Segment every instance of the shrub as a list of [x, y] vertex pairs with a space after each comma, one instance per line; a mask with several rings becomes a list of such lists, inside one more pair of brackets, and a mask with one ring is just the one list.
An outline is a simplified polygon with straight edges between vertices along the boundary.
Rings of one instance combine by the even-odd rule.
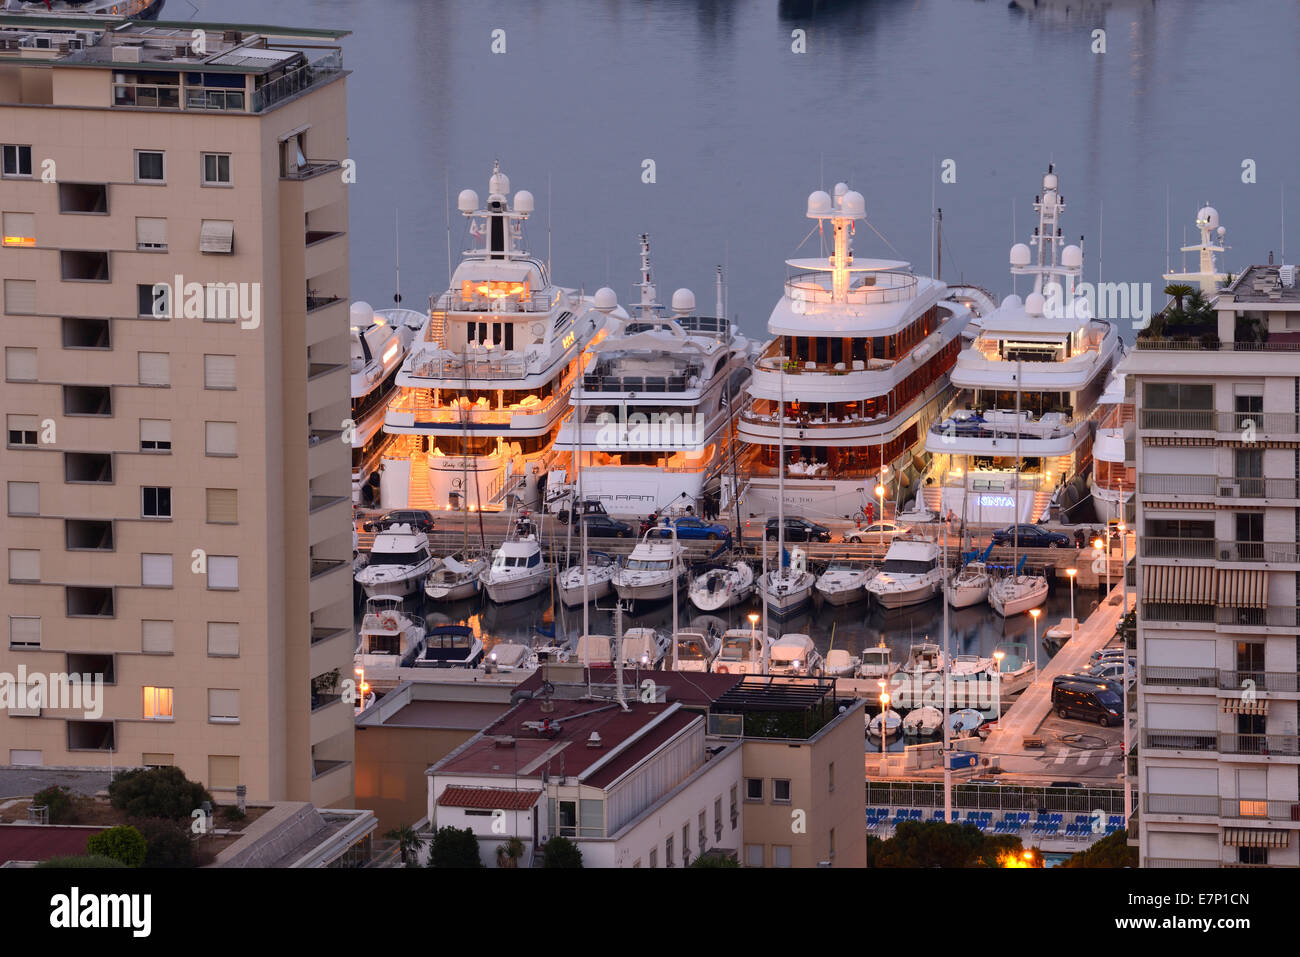
[[543, 852], [543, 868], [583, 868], [583, 861], [581, 851], [572, 841], [562, 836], [553, 836], [546, 842]]
[[54, 785], [34, 794], [32, 805], [45, 805], [49, 810], [49, 824], [63, 824], [75, 822], [76, 815], [71, 793], [67, 787], [60, 785]]
[[113, 807], [124, 811], [131, 818], [164, 818], [189, 820], [194, 810], [199, 808], [205, 800], [211, 802], [211, 796], [201, 784], [188, 780], [178, 767], [169, 766], [123, 771], [117, 775], [109, 786], [109, 798]]
[[88, 854], [86, 855], [53, 857], [37, 864], [37, 868], [63, 869], [67, 868], [82, 869], [123, 868], [128, 867], [122, 861], [100, 855]]
[[113, 827], [91, 836], [87, 842], [87, 852], [92, 855], [100, 855], [118, 860], [128, 867], [138, 867], [143, 864], [146, 854], [146, 842], [139, 830], [130, 825]]
[[223, 819], [229, 822], [236, 822], [244, 820], [247, 816], [245, 811], [241, 810], [237, 805], [227, 805], [220, 808]]
[[429, 867], [442, 868], [480, 868], [484, 866], [479, 855], [478, 839], [471, 829], [458, 829], [451, 827], [442, 827], [435, 832], [430, 843]]
[[193, 868], [199, 864], [188, 826], [183, 823], [163, 818], [137, 820], [136, 825], [146, 842], [146, 852], [142, 866], [146, 868]]

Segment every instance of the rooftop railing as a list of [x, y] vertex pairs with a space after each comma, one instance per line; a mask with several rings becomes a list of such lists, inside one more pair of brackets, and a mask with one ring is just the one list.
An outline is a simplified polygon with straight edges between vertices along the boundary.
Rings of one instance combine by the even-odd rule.
[[[849, 289], [846, 294], [846, 303], [856, 305], [895, 302], [915, 297], [918, 281], [916, 275], [895, 271], [872, 272], [868, 278], [870, 284], [861, 284]], [[824, 270], [813, 270], [790, 274], [785, 284], [785, 295], [791, 299], [805, 303], [814, 312], [818, 306], [835, 303], [831, 287], [832, 273]]]
[[342, 52], [336, 50], [325, 54], [257, 88], [252, 95], [252, 112], [259, 113], [278, 103], [335, 77], [342, 71]]

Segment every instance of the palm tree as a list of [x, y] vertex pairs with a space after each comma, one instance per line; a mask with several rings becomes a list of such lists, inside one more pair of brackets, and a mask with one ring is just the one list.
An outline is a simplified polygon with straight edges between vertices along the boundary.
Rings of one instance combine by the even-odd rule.
[[521, 839], [516, 836], [512, 836], [503, 843], [497, 846], [496, 850], [497, 866], [501, 868], [518, 868], [518, 863], [524, 852], [524, 845]]
[[1180, 318], [1183, 311], [1183, 304], [1185, 298], [1192, 295], [1195, 291], [1193, 287], [1186, 284], [1174, 283], [1166, 286], [1164, 292], [1168, 296], [1172, 297], [1175, 301], [1175, 309]]
[[411, 826], [402, 826], [404, 827], [391, 829], [384, 834], [386, 838], [397, 842], [403, 866], [409, 866], [409, 856], [417, 852], [428, 840], [421, 836]]

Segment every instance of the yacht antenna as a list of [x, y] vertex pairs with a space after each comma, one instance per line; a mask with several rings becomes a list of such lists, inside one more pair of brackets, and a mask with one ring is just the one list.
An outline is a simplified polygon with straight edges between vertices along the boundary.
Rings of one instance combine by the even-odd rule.
[[548, 169], [547, 194], [547, 269], [548, 279], [552, 271], [551, 264], [551, 237], [552, 233], [551, 224], [552, 199], [551, 180], [551, 174]]
[[936, 280], [941, 279], [941, 253], [942, 231], [942, 209], [937, 207], [937, 219], [934, 230], [935, 240], [935, 251], [934, 276]]
[[[937, 254], [936, 221], [932, 215], [931, 224], [931, 240], [932, 252], [931, 275], [938, 279]], [[932, 156], [931, 199], [931, 209], [935, 208], [936, 191], [935, 188], [935, 177], [936, 169], [935, 158]]]
[[[944, 521], [943, 568], [943, 586], [940, 590], [943, 602], [943, 631], [944, 635], [943, 668], [942, 677], [944, 685], [943, 698], [944, 803], [944, 822], [953, 823], [952, 804], [950, 709], [949, 693], [950, 689], [951, 655], [949, 641], [949, 608], [950, 602], [948, 592], [951, 580], [949, 576], [948, 561], [948, 533], [950, 523]], [[882, 736], [885, 730], [882, 717]]]
[[626, 700], [623, 682], [623, 671], [624, 667], [623, 654], [623, 626], [622, 615], [623, 609], [621, 600], [616, 600], [614, 608], [614, 623], [613, 654], [615, 673], [616, 700], [624, 712], [630, 711]]
[[1166, 273], [1171, 272], [1170, 253], [1170, 211], [1169, 188], [1167, 183], [1166, 190]]
[[400, 292], [400, 208], [395, 209], [395, 285], [394, 304], [400, 304], [402, 300]]
[[1280, 189], [1281, 238], [1281, 255], [1280, 262], [1285, 265], [1285, 188], [1283, 183]]
[[716, 285], [715, 289], [716, 299], [715, 311], [719, 318], [725, 320], [725, 308], [723, 298], [723, 274], [721, 265], [716, 265]]
[[[1098, 267], [1098, 284], [1100, 285], [1102, 274], [1102, 255], [1103, 231], [1104, 203], [1099, 199], [1099, 220], [1098, 243], [1097, 257]], [[1082, 236], [1081, 238], [1081, 248], [1082, 246]]]
[[448, 288], [451, 288], [452, 278], [452, 255], [451, 240], [450, 217], [449, 174], [445, 169], [444, 173], [445, 181], [445, 218], [447, 261]]

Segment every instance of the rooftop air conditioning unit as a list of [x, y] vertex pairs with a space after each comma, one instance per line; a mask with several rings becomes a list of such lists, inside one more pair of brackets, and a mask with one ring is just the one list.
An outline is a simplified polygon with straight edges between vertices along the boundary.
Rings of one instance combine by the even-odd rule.
[[1279, 267], [1279, 278], [1282, 284], [1288, 288], [1294, 288], [1295, 284], [1296, 269], [1296, 265], [1283, 265]]
[[113, 47], [112, 54], [112, 62], [137, 63], [141, 62], [141, 57], [142, 47], [138, 45], [122, 45]]

